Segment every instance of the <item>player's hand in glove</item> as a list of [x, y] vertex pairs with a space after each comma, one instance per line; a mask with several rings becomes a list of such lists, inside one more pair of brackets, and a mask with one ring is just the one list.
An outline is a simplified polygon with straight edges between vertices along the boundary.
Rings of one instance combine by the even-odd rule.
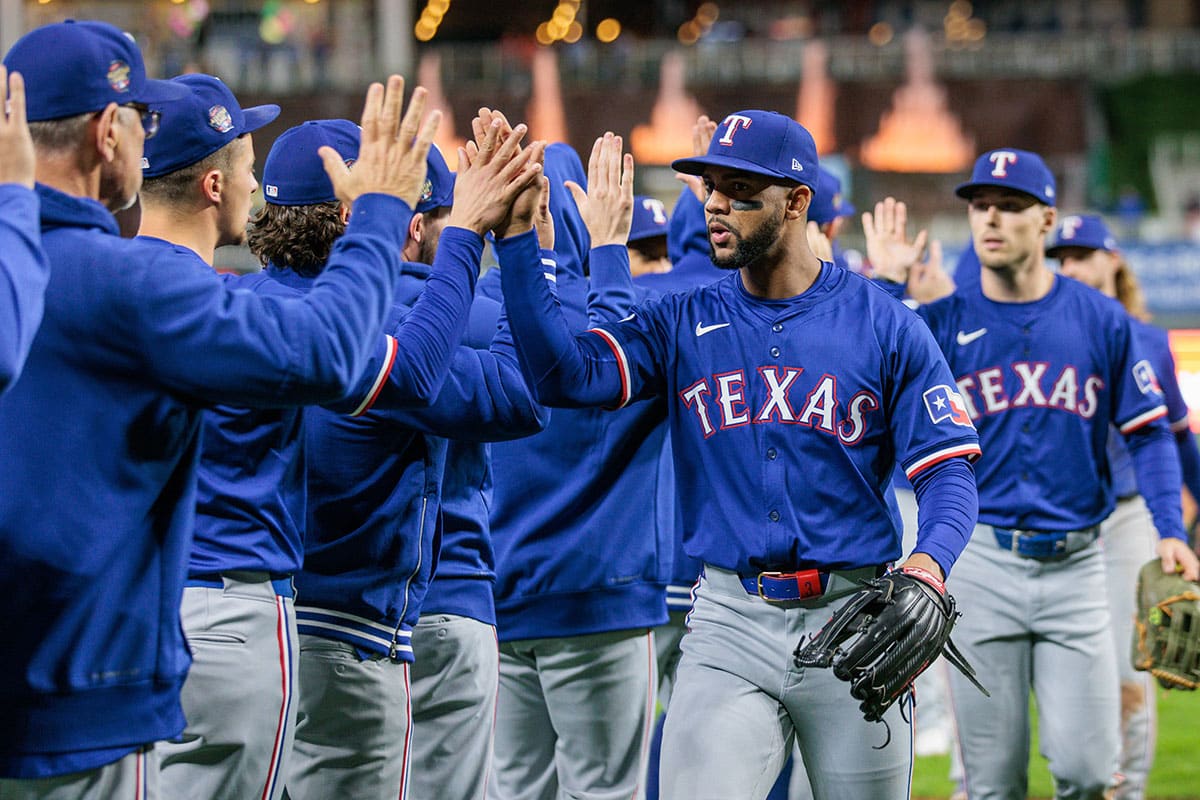
[[1137, 615], [1133, 637], [1132, 660], [1135, 669], [1152, 672], [1162, 687], [1193, 690], [1200, 686], [1200, 585], [1184, 579], [1181, 575], [1164, 573], [1159, 559], [1146, 563], [1139, 573], [1137, 587]]
[[958, 615], [954, 601], [935, 574], [917, 567], [907, 566], [864, 584], [864, 588], [839, 609], [820, 631], [798, 645], [794, 654], [796, 667], [832, 668], [836, 677], [849, 682], [851, 695], [861, 701], [860, 708], [868, 721], [879, 721], [894, 702], [911, 689], [914, 680], [942, 653], [987, 696], [988, 692], [975, 679], [973, 670], [950, 641], [950, 634]]

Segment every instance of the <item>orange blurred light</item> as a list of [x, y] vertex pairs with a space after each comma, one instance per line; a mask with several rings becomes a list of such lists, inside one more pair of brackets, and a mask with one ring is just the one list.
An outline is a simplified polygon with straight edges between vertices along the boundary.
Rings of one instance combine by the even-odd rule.
[[601, 21], [596, 28], [596, 38], [603, 43], [610, 43], [616, 40], [621, 34], [621, 26], [618, 20], [610, 17]]
[[543, 22], [537, 28], [535, 34], [535, 38], [538, 43], [544, 46], [548, 46], [554, 42], [555, 38], [550, 35], [547, 23]]
[[719, 8], [715, 2], [704, 2], [698, 9], [694, 18], [703, 25], [710, 26], [719, 18]]
[[894, 31], [891, 25], [885, 22], [880, 22], [871, 26], [868, 32], [868, 38], [871, 43], [876, 46], [883, 46], [891, 42], [894, 37]]
[[583, 32], [583, 27], [581, 23], [577, 21], [572, 21], [563, 39], [568, 43], [573, 43], [577, 42], [581, 39]]

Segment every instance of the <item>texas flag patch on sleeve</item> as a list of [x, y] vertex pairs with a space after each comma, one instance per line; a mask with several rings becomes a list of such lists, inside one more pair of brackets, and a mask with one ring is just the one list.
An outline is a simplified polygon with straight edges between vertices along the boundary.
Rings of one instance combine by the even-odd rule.
[[945, 384], [933, 386], [923, 393], [924, 404], [931, 419], [935, 424], [948, 420], [956, 425], [970, 428], [974, 428], [962, 398], [956, 391]]

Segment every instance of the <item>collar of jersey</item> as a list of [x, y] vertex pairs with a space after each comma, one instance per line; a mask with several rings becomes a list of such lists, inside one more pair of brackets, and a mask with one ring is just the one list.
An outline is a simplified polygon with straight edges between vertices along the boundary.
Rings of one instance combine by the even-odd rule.
[[835, 267], [829, 262], [822, 262], [820, 272], [812, 285], [801, 294], [787, 298], [771, 299], [756, 296], [747, 291], [740, 277], [740, 272], [736, 272], [732, 275], [735, 286], [734, 291], [745, 305], [766, 313], [769, 318], [774, 319], [782, 312], [794, 313], [804, 311], [825, 300], [845, 279], [844, 270]]

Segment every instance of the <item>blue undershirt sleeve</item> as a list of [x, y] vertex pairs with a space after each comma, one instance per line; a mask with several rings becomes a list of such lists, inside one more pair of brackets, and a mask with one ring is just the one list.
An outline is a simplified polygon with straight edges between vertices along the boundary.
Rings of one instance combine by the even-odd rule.
[[[604, 339], [592, 333], [572, 334], [563, 315], [561, 307], [537, 257], [536, 233], [532, 231], [496, 241], [497, 256], [505, 266], [500, 270], [505, 306], [512, 328], [522, 367], [538, 399], [547, 405], [569, 407], [620, 405], [623, 395], [621, 368]], [[532, 253], [534, 257], [522, 256], [521, 251]]]
[[1149, 509], [1160, 538], [1176, 538], [1186, 541], [1186, 535], [1183, 529], [1180, 490], [1182, 479], [1177, 447], [1165, 422], [1143, 426], [1124, 435], [1130, 451], [1136, 476], [1138, 489]]
[[953, 457], [921, 471], [914, 477], [913, 487], [918, 505], [918, 525], [917, 542], [914, 552], [926, 553], [937, 562], [947, 577], [957, 557], [971, 537], [978, 517], [978, 499], [973, 468], [965, 457]]

